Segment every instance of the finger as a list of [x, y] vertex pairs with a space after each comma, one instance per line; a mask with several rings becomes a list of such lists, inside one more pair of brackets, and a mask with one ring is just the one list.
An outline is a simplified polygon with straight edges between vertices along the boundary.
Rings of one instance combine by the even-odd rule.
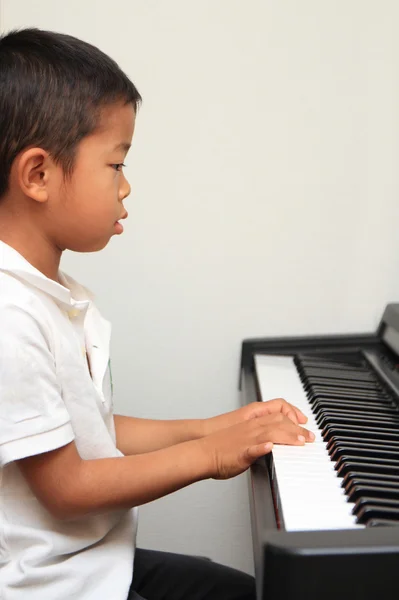
[[257, 459], [271, 452], [271, 451], [273, 447], [273, 443], [272, 442], [269, 442], [265, 443], [252, 446], [249, 447], [246, 452], [247, 457], [250, 461], [251, 463]]
[[282, 408], [282, 412], [295, 423], [305, 424], [308, 419], [302, 412], [302, 411], [295, 406], [287, 402], [283, 401]]
[[308, 417], [299, 409], [293, 405], [292, 406], [292, 407], [296, 414], [297, 418], [297, 422], [301, 424], [305, 424], [308, 420]]
[[293, 423], [298, 424], [298, 419], [297, 414], [293, 407], [290, 406], [292, 405], [287, 405], [287, 407], [285, 411], [284, 412], [285, 416], [287, 416]]
[[304, 446], [306, 443], [306, 438], [301, 434], [290, 432], [284, 431], [286, 432], [280, 432], [276, 434], [271, 436], [275, 444], [287, 445], [294, 446]]
[[264, 404], [269, 411], [270, 412], [282, 412], [283, 407], [287, 405], [288, 403], [282, 398], [275, 398], [264, 402]]
[[311, 431], [305, 428], [301, 427], [299, 427], [299, 436], [300, 436], [304, 437], [306, 442], [314, 442], [315, 438], [315, 434]]
[[287, 420], [287, 421], [279, 423], [272, 431], [268, 433], [269, 439], [275, 443], [291, 445], [303, 445], [307, 442], [312, 442], [315, 438], [314, 434], [310, 431], [302, 427], [294, 425], [293, 423]]
[[305, 424], [308, 420], [306, 416], [302, 412], [302, 411], [282, 398], [276, 398], [265, 403], [267, 409], [271, 412], [281, 412], [296, 424]]
[[293, 406], [288, 403], [287, 401], [282, 398], [275, 398], [264, 403], [265, 411], [269, 414], [275, 414], [280, 413], [289, 418], [293, 422], [297, 424], [298, 422], [296, 413]]

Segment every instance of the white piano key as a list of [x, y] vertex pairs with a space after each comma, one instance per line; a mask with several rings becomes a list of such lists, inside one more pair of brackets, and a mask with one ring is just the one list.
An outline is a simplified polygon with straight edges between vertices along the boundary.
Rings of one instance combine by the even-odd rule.
[[316, 438], [315, 442], [300, 446], [275, 445], [272, 452], [275, 476], [278, 488], [284, 524], [286, 531], [296, 531], [342, 529], [364, 527], [357, 524], [352, 511], [354, 505], [348, 501], [328, 452], [298, 373], [291, 356], [255, 355], [256, 372], [262, 400], [266, 401], [270, 399], [281, 397], [297, 407], [308, 417], [308, 421], [304, 426], [315, 434]]

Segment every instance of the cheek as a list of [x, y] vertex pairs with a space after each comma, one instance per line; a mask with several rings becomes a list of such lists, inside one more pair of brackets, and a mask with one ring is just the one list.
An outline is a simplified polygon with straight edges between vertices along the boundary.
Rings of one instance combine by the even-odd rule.
[[89, 173], [74, 180], [74, 184], [69, 197], [74, 210], [81, 215], [93, 216], [93, 213], [100, 215], [115, 212], [115, 203], [118, 197], [118, 177], [116, 177], [111, 169], [103, 169], [93, 173]]
[[117, 197], [119, 186], [119, 176], [112, 168], [108, 168], [101, 171], [91, 178], [85, 181], [84, 183], [87, 194], [101, 196], [108, 200]]
[[108, 242], [113, 233], [114, 222], [120, 217], [118, 203], [119, 177], [111, 168], [107, 169], [102, 168], [95, 171], [77, 169], [70, 180], [59, 182], [58, 189], [55, 189], [51, 209], [47, 219], [48, 229], [57, 240], [58, 246], [80, 252], [89, 252], [102, 249]]

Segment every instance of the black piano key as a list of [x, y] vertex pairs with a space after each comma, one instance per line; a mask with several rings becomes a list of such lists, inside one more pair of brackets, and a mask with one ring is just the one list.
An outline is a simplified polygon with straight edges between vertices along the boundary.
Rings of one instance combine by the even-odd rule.
[[363, 378], [367, 380], [379, 380], [370, 369], [360, 369], [338, 365], [332, 365], [325, 363], [318, 365], [304, 365], [297, 369], [300, 377], [315, 376], [331, 376], [334, 378], [340, 375], [343, 378]]
[[353, 459], [340, 457], [334, 467], [340, 477], [342, 477], [350, 472], [356, 471], [364, 473], [374, 473], [398, 475], [399, 473], [399, 461], [391, 460], [389, 459], [382, 461], [370, 458], [360, 458]]
[[399, 487], [395, 488], [380, 487], [374, 486], [361, 485], [357, 485], [352, 487], [350, 491], [347, 495], [350, 502], [356, 502], [365, 498], [371, 498], [381, 500], [383, 499], [388, 500], [395, 500], [399, 503]]
[[395, 451], [381, 450], [382, 449], [361, 448], [363, 447], [355, 448], [346, 446], [342, 446], [337, 448], [330, 454], [331, 460], [338, 462], [339, 458], [344, 457], [348, 458], [367, 457], [379, 459], [383, 460], [386, 459], [393, 459], [398, 458], [399, 454]]
[[313, 372], [312, 374], [306, 373], [299, 374], [302, 382], [306, 384], [307, 383], [313, 385], [327, 385], [333, 388], [339, 388], [343, 387], [363, 389], [380, 389], [381, 385], [380, 381], [374, 377], [366, 377], [362, 375], [354, 375], [346, 373], [341, 376], [341, 371], [332, 371], [328, 373], [325, 371], [320, 371], [320, 373]]
[[399, 412], [367, 412], [362, 413], [360, 409], [356, 411], [352, 410], [343, 410], [337, 406], [332, 408], [321, 408], [313, 411], [317, 420], [328, 415], [346, 418], [350, 418], [361, 419], [366, 422], [370, 422], [375, 423], [388, 421], [395, 422], [399, 422]]
[[368, 522], [378, 520], [399, 520], [399, 510], [391, 507], [382, 507], [370, 504], [365, 506], [360, 509], [357, 515], [357, 522], [360, 524], [368, 525]]
[[399, 454], [399, 440], [389, 440], [388, 442], [385, 440], [381, 440], [375, 437], [371, 438], [359, 438], [347, 436], [345, 437], [336, 436], [332, 436], [328, 442], [326, 447], [328, 451], [332, 448], [336, 447], [337, 444], [348, 444], [356, 446], [361, 445], [369, 446], [370, 445], [377, 447], [385, 448], [388, 444], [390, 449], [397, 448]]
[[398, 407], [393, 404], [391, 400], [382, 400], [357, 397], [350, 398], [341, 396], [333, 397], [325, 399], [322, 395], [313, 398], [308, 396], [308, 401], [312, 410], [317, 407], [319, 402], [323, 402], [328, 407], [332, 408], [342, 403], [344, 406], [353, 404], [357, 407], [356, 410], [360, 412], [363, 402], [366, 408], [370, 408], [372, 410], [379, 409], [384, 410], [391, 410], [399, 412]]
[[396, 521], [392, 519], [382, 519], [372, 518], [367, 522], [367, 526], [370, 527], [386, 527], [399, 526], [399, 520], [397, 521]]
[[329, 368], [336, 366], [338, 368], [347, 369], [371, 370], [363, 356], [358, 360], [352, 360], [340, 359], [336, 356], [321, 356], [298, 354], [294, 360], [298, 368], [324, 365]]
[[394, 456], [399, 457], [399, 445], [392, 442], [388, 443], [390, 444], [371, 441], [364, 442], [364, 440], [354, 441], [341, 440], [337, 441], [333, 441], [333, 443], [328, 445], [327, 450], [330, 456], [337, 450], [341, 448], [363, 449], [367, 449], [372, 450], [377, 453], [381, 451], [387, 451], [391, 452]]
[[339, 436], [342, 438], [350, 436], [350, 437], [367, 438], [374, 437], [381, 440], [399, 440], [399, 429], [391, 428], [392, 429], [384, 428], [376, 428], [364, 427], [356, 425], [349, 425], [351, 426], [340, 424], [342, 425], [336, 426], [328, 425], [321, 431], [324, 441], [328, 442], [332, 436]]
[[[365, 390], [370, 391], [375, 393], [383, 389], [381, 387], [377, 382], [362, 382], [347, 380], [335, 380], [334, 382], [325, 380], [321, 378], [312, 378], [312, 385], [316, 386], [320, 388], [327, 388], [333, 390], [338, 390], [342, 388], [344, 390]], [[306, 390], [310, 388], [310, 383], [306, 382], [303, 387]]]
[[380, 472], [380, 469], [386, 466], [391, 467], [389, 466], [395, 467], [396, 465], [398, 470], [397, 474], [399, 474], [399, 458], [396, 454], [396, 458], [389, 458], [384, 456], [372, 457], [367, 456], [367, 457], [360, 456], [356, 457], [348, 456], [341, 456], [335, 461], [334, 468], [338, 471], [342, 465], [347, 463], [351, 461], [366, 462], [370, 467], [370, 472]]
[[394, 485], [399, 484], [399, 474], [382, 474], [352, 471], [344, 475], [341, 486], [345, 488], [349, 487], [351, 483], [359, 479], [366, 478], [375, 482], [379, 485], [383, 482], [386, 483], [390, 483]]
[[[323, 429], [328, 426], [362, 426], [363, 423], [365, 428], [367, 428], [376, 432], [386, 429], [391, 429], [398, 425], [398, 421], [394, 419], [388, 418], [384, 419], [380, 418], [370, 419], [363, 417], [341, 417], [334, 415], [325, 415], [320, 418], [316, 419], [321, 429]], [[398, 427], [397, 431], [399, 431]]]
[[371, 505], [375, 507], [388, 508], [396, 509], [398, 518], [399, 520], [399, 501], [394, 499], [375, 497], [371, 497], [365, 496], [360, 498], [356, 501], [352, 511], [353, 515], [357, 515], [363, 507], [366, 507]]
[[386, 398], [384, 397], [391, 398], [391, 397], [387, 390], [383, 387], [377, 391], [373, 389], [372, 390], [368, 389], [345, 388], [331, 389], [327, 388], [324, 385], [314, 384], [311, 391], [316, 394], [319, 393], [325, 393], [327, 397], [330, 396], [335, 397], [339, 394], [347, 394], [347, 395], [363, 397], [370, 396], [374, 396], [377, 400], [381, 397]]
[[354, 417], [353, 416], [349, 417], [330, 414], [319, 415], [316, 421], [320, 429], [323, 429], [328, 426], [339, 426], [343, 425], [352, 426], [362, 426], [363, 423], [365, 427], [378, 431], [381, 430], [394, 428], [399, 426], [399, 422], [392, 419], [369, 419]]
[[315, 368], [335, 368], [343, 370], [369, 372], [370, 370], [366, 363], [355, 365], [350, 364], [338, 361], [332, 361], [325, 358], [316, 359], [312, 358], [308, 358], [297, 356], [295, 360], [298, 369]]
[[319, 397], [337, 399], [349, 399], [361, 401], [375, 401], [387, 404], [392, 405], [392, 398], [384, 391], [379, 392], [362, 390], [348, 390], [340, 389], [339, 392], [330, 390], [328, 388], [320, 386], [314, 386], [307, 393], [310, 403], [319, 398]]
[[340, 372], [336, 370], [328, 372], [327, 370], [319, 371], [319, 375], [315, 370], [313, 373], [304, 372], [302, 375], [302, 379], [316, 383], [320, 382], [327, 381], [333, 385], [341, 386], [341, 384], [351, 386], [352, 383], [357, 383], [360, 387], [364, 386], [367, 390], [367, 388], [381, 387], [381, 380], [372, 374], [354, 373], [342, 373], [342, 377], [339, 376]]
[[382, 506], [391, 507], [399, 510], [399, 501], [393, 498], [383, 498], [376, 496], [363, 496], [357, 500], [353, 509], [354, 515], [357, 509], [357, 505], [360, 509], [363, 505], [372, 504], [375, 506]]
[[377, 383], [376, 377], [370, 372], [365, 371], [361, 372], [357, 370], [349, 371], [325, 368], [311, 368], [307, 368], [304, 375], [310, 382], [314, 378], [322, 378], [331, 381], [338, 380], [343, 381], [348, 380], [353, 381], [364, 382]]
[[352, 411], [342, 411], [339, 409], [324, 409], [324, 408], [314, 412], [314, 417], [316, 422], [321, 429], [327, 424], [334, 422], [338, 424], [346, 424], [361, 425], [363, 422], [365, 427], [394, 428], [399, 426], [399, 414], [378, 414], [366, 413], [362, 416], [358, 410], [358, 412]]
[[356, 411], [359, 415], [359, 411], [363, 414], [399, 414], [399, 410], [393, 406], [388, 406], [379, 402], [349, 401], [348, 400], [336, 399], [331, 400], [317, 399], [312, 404], [312, 410], [316, 413], [322, 409], [338, 409], [344, 411]]
[[364, 477], [356, 476], [354, 477], [342, 482], [342, 486], [344, 489], [347, 496], [349, 497], [353, 489], [358, 486], [375, 487], [391, 490], [399, 490], [399, 481], [390, 481], [383, 477], [382, 476], [378, 478], [367, 475], [362, 476]]

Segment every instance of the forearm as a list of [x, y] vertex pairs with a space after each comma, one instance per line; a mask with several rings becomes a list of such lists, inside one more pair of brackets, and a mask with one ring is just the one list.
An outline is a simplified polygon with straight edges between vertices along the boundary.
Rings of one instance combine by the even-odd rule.
[[211, 475], [211, 463], [200, 441], [190, 441], [153, 452], [132, 456], [85, 460], [81, 459], [73, 442], [64, 447], [46, 454], [30, 457], [20, 461], [21, 469], [36, 496], [53, 515], [60, 519], [71, 519], [118, 509], [125, 509], [141, 505], [168, 494]]
[[120, 458], [115, 458], [87, 461], [83, 461], [81, 476], [80, 494], [74, 499], [78, 501], [79, 510], [81, 514], [106, 511], [141, 505], [159, 498], [206, 477], [208, 467], [200, 449], [194, 443], [190, 442], [153, 452]]
[[184, 442], [197, 439], [204, 435], [204, 421], [200, 419], [184, 420], [157, 420], [143, 419], [119, 415], [115, 415], [114, 420], [116, 433], [117, 447], [126, 456], [150, 452], [175, 445]]

